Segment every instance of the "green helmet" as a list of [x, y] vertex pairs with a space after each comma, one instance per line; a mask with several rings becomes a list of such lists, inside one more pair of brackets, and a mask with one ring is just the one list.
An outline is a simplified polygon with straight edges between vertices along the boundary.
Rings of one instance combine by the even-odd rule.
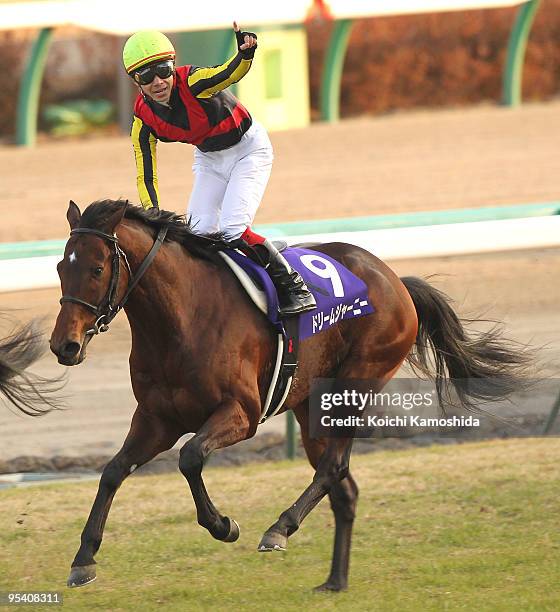
[[163, 33], [156, 31], [151, 30], [147, 31], [141, 31], [134, 34], [126, 41], [123, 50], [123, 61], [126, 72], [130, 74], [139, 68], [155, 61], [169, 59], [175, 59], [175, 50], [169, 39]]

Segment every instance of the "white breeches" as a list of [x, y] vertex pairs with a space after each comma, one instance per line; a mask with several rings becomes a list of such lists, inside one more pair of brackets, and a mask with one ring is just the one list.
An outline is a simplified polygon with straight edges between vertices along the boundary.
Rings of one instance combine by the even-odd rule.
[[191, 218], [192, 230], [198, 234], [205, 234], [221, 231], [227, 240], [233, 240], [240, 237], [247, 227], [251, 226], [258, 207], [264, 194], [271, 170], [273, 158], [272, 146], [266, 130], [254, 120], [252, 125], [237, 144], [222, 151], [204, 153], [195, 147], [193, 170], [194, 183], [187, 210], [187, 216]]

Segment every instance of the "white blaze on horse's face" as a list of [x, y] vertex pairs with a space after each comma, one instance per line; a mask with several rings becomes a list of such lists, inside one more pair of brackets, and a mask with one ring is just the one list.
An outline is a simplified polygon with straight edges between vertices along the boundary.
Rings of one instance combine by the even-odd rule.
[[77, 261], [77, 257], [75, 252], [72, 252], [69, 256], [69, 262], [72, 263], [76, 262]]

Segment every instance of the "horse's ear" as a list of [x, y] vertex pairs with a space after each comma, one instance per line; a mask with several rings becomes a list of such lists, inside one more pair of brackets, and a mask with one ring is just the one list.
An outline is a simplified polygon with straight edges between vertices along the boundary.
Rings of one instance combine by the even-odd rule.
[[110, 234], [114, 233], [117, 227], [124, 217], [127, 208], [129, 203], [127, 199], [120, 208], [114, 213], [109, 217], [104, 227], [104, 231]]
[[70, 200], [68, 210], [66, 215], [71, 229], [74, 229], [78, 227], [81, 219], [81, 213], [79, 208], [74, 201]]

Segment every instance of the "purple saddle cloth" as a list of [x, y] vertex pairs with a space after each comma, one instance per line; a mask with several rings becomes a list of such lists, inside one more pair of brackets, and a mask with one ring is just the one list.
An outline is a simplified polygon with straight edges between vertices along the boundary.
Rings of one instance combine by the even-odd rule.
[[[299, 247], [289, 247], [281, 252], [293, 268], [299, 272], [316, 299], [317, 309], [299, 315], [299, 336], [301, 340], [321, 332], [339, 321], [367, 315], [373, 313], [375, 309], [369, 301], [366, 284], [336, 260], [323, 253]], [[244, 255], [234, 250], [226, 250], [226, 254], [244, 269], [247, 273], [266, 294], [268, 306], [268, 318], [280, 333], [285, 333], [282, 322], [278, 314], [278, 297], [273, 284], [266, 270]]]

